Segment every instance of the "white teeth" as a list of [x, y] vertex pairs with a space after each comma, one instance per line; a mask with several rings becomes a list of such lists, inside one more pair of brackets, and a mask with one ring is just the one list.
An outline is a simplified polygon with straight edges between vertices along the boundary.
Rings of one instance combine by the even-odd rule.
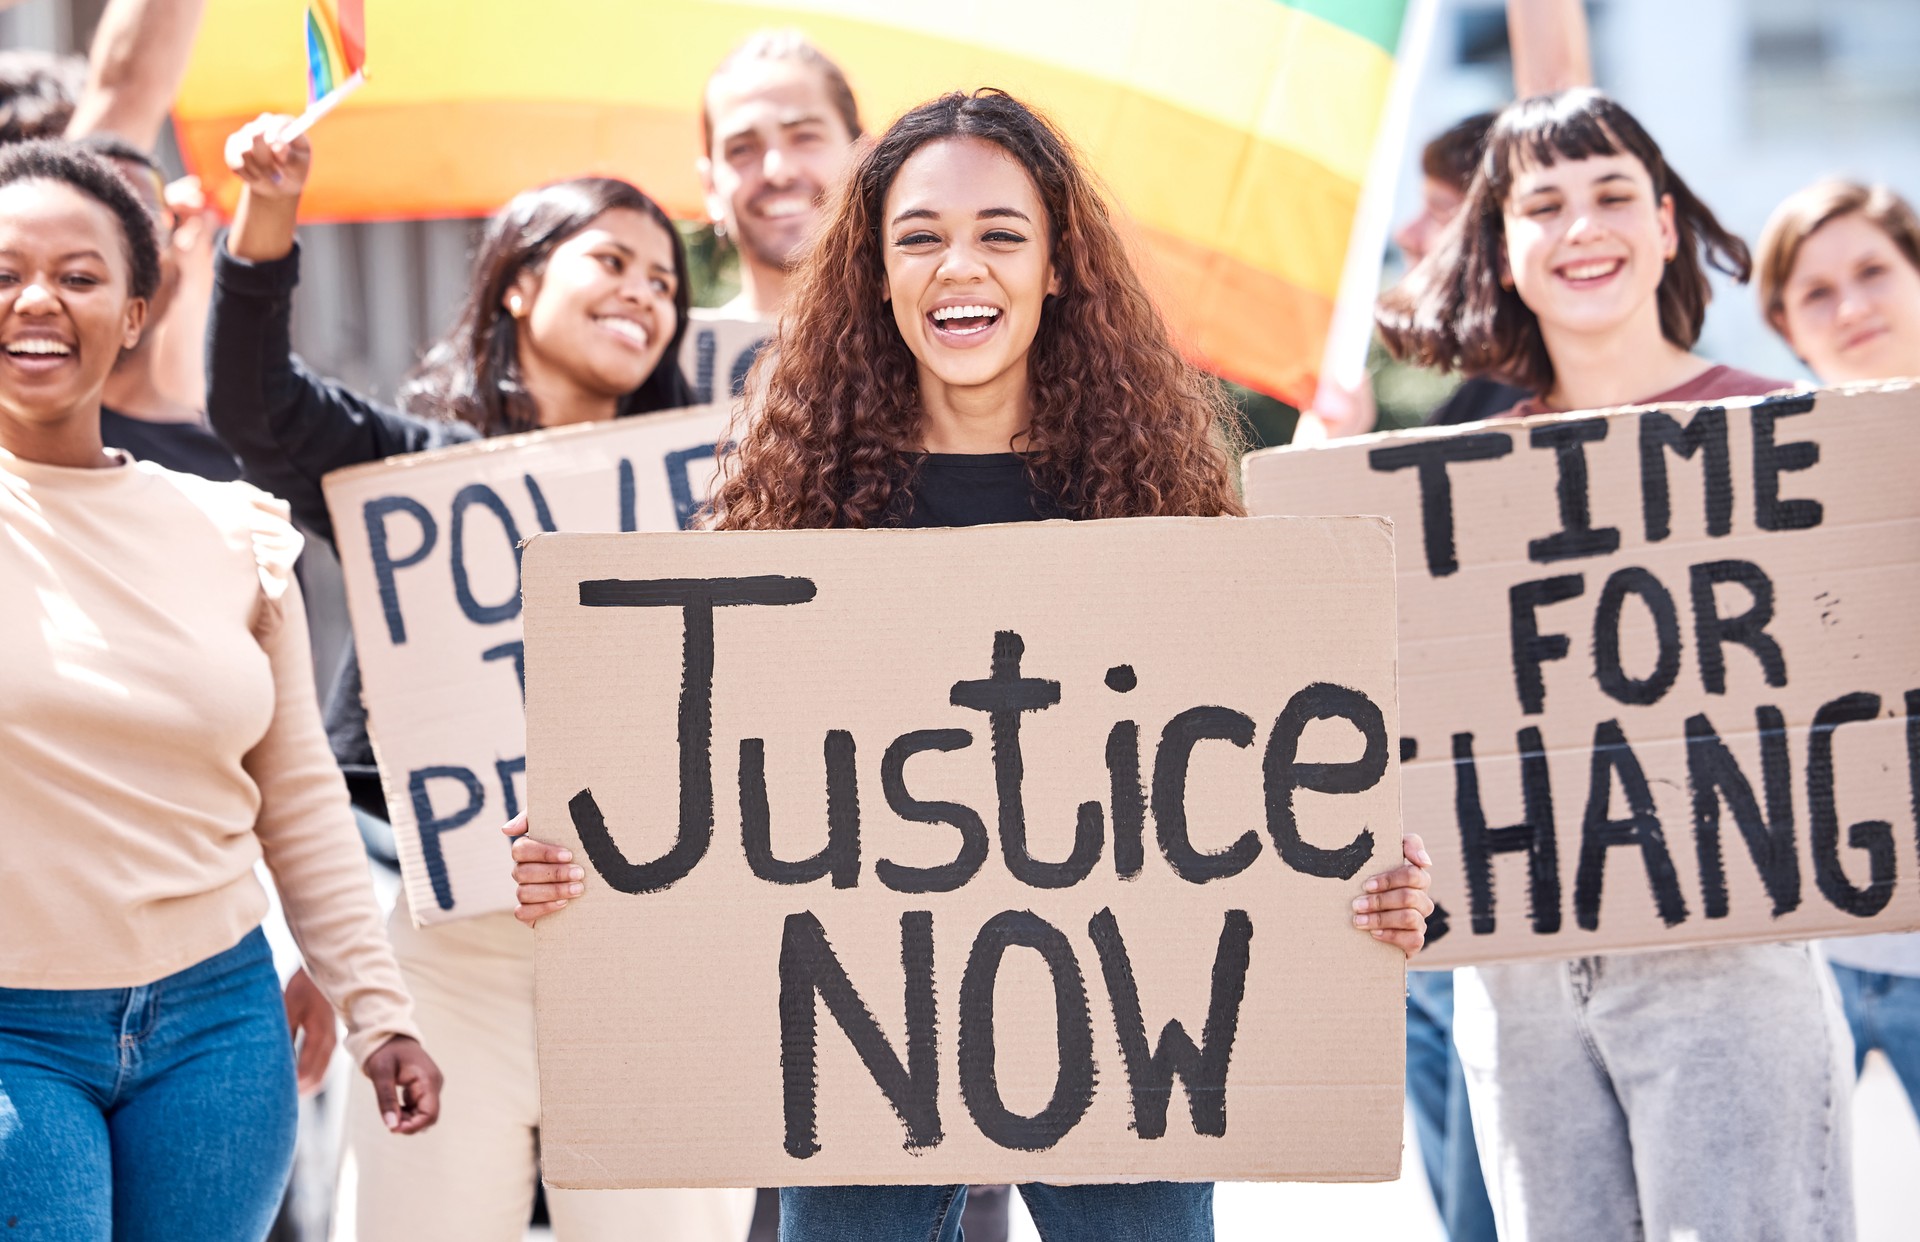
[[760, 206], [759, 213], [763, 218], [774, 219], [784, 219], [804, 214], [810, 205], [807, 201], [795, 199], [767, 203]]
[[634, 342], [644, 348], [650, 343], [650, 334], [644, 326], [632, 320], [612, 316], [597, 318], [597, 323]]
[[982, 305], [968, 305], [938, 308], [931, 314], [936, 323], [958, 318], [983, 318], [996, 319], [1000, 313], [998, 308]]
[[7, 353], [18, 355], [63, 356], [71, 355], [72, 350], [66, 345], [57, 341], [41, 339], [29, 339], [11, 343], [6, 346]]
[[1619, 260], [1606, 260], [1582, 264], [1570, 265], [1561, 270], [1568, 279], [1579, 280], [1591, 279], [1608, 275], [1619, 266]]

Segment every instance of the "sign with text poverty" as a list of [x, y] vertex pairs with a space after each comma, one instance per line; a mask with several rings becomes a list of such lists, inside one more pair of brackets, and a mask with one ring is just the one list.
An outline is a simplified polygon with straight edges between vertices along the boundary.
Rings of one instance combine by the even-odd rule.
[[682, 341], [680, 357], [681, 371], [693, 389], [693, 400], [698, 403], [727, 405], [743, 395], [748, 371], [775, 328], [770, 321], [726, 317], [715, 312], [695, 308], [689, 316], [688, 330]]
[[[1179, 1179], [1392, 1178], [1401, 1148], [1402, 955], [1351, 926], [1350, 901], [1399, 855], [1391, 535], [1379, 519], [1163, 519], [929, 530], [537, 537], [526, 550], [531, 821], [539, 838], [565, 843], [588, 870], [583, 894], [536, 929], [543, 1177], [567, 1188]], [[1270, 640], [1312, 620], [1320, 637], [1283, 648]]]
[[1394, 517], [1400, 544], [1400, 656], [1407, 829], [1423, 835], [1436, 862], [1434, 897], [1448, 917], [1421, 966], [1721, 942], [1771, 940], [1920, 927], [1915, 815], [1920, 812], [1920, 444], [1920, 390], [1903, 387], [1478, 424], [1252, 454], [1244, 465], [1249, 508], [1262, 513], [1370, 512]]
[[540, 531], [667, 531], [685, 528], [709, 492], [717, 467], [713, 452], [729, 421], [722, 408], [702, 408], [504, 437], [338, 470], [323, 480], [345, 581], [368, 719], [413, 919], [428, 924], [514, 908], [509, 851], [497, 828], [525, 805], [526, 761], [519, 544]]

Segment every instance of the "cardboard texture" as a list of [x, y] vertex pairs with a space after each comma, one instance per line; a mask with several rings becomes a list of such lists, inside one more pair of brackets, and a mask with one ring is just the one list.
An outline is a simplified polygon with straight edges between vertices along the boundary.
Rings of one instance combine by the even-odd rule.
[[525, 756], [518, 542], [542, 529], [671, 531], [683, 527], [708, 493], [716, 468], [713, 447], [728, 425], [725, 409], [701, 408], [499, 438], [336, 471], [323, 480], [346, 585], [368, 719], [414, 921], [423, 925], [513, 908], [508, 845], [496, 829], [525, 805]]
[[[1391, 1179], [1401, 1155], [1402, 954], [1350, 926], [1350, 899], [1399, 856], [1391, 532], [1381, 520], [1155, 520], [928, 530], [536, 537], [525, 551], [532, 819], [539, 838], [567, 843], [588, 870], [584, 894], [536, 928], [543, 1176], [561, 1188], [1182, 1179]], [[1305, 628], [1307, 640], [1282, 646], [1271, 636]]]
[[1788, 939], [1920, 927], [1915, 815], [1920, 812], [1920, 488], [1920, 389], [1898, 386], [1632, 411], [1561, 416], [1367, 437], [1313, 449], [1261, 451], [1245, 460], [1247, 504], [1256, 513], [1368, 512], [1392, 516], [1399, 536], [1401, 682], [1406, 828], [1423, 836], [1435, 861], [1435, 898], [1447, 916], [1416, 965], [1427, 967], [1724, 942]]
[[701, 404], [727, 404], [743, 395], [747, 373], [775, 326], [767, 320], [730, 318], [709, 310], [695, 309], [690, 315], [687, 335], [683, 338], [680, 359], [683, 374], [694, 389], [694, 400]]

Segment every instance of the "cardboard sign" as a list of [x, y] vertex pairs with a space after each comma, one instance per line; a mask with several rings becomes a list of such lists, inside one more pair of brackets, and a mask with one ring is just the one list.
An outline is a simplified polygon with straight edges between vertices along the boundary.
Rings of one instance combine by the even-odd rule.
[[526, 763], [518, 544], [540, 531], [676, 530], [686, 527], [708, 494], [716, 469], [713, 447], [728, 427], [725, 409], [703, 408], [498, 438], [336, 471], [323, 480], [344, 575], [368, 718], [413, 919], [421, 925], [513, 908], [508, 846], [496, 829], [524, 806]]
[[694, 400], [702, 404], [716, 403], [726, 405], [744, 394], [747, 373], [773, 330], [774, 324], [765, 320], [726, 318], [708, 310], [696, 309], [690, 314], [688, 331], [682, 342], [680, 361], [682, 372], [694, 389]]
[[[1403, 956], [1350, 925], [1350, 899], [1399, 856], [1391, 532], [1380, 520], [1193, 520], [1029, 524], [956, 530], [536, 537], [525, 551], [532, 821], [539, 837], [568, 844], [588, 869], [585, 893], [536, 929], [543, 1173], [557, 1187], [595, 1187], [1394, 1177], [1401, 1147]], [[1311, 622], [1320, 638], [1280, 648], [1270, 638]]]
[[1257, 513], [1372, 512], [1394, 517], [1400, 545], [1400, 638], [1407, 829], [1423, 835], [1435, 860], [1435, 898], [1449, 917], [1418, 966], [1906, 929], [1920, 925], [1915, 815], [1920, 813], [1920, 473], [1920, 389], [1897, 387], [1602, 414], [1581, 414], [1362, 438], [1313, 449], [1262, 451], [1245, 461], [1247, 503]]

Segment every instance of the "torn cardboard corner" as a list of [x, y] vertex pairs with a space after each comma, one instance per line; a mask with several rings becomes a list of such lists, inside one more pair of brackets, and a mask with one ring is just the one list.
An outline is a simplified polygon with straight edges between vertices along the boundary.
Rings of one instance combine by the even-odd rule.
[[1400, 643], [1407, 828], [1422, 835], [1435, 860], [1434, 896], [1443, 912], [1418, 963], [1426, 967], [1723, 942], [1789, 939], [1920, 928], [1920, 630], [1912, 621], [1920, 594], [1920, 389], [1907, 384], [1600, 414], [1575, 414], [1363, 438], [1309, 450], [1266, 450], [1245, 459], [1247, 505], [1255, 513], [1373, 512], [1393, 516], [1400, 536]]
[[1221, 1179], [1381, 1180], [1397, 1175], [1401, 1143], [1404, 963], [1399, 952], [1350, 927], [1350, 900], [1399, 857], [1392, 539], [1380, 519], [1143, 519], [914, 531], [538, 536], [525, 551], [531, 819], [538, 837], [566, 844], [588, 867], [585, 893], [537, 929], [543, 1177], [566, 1188]]
[[367, 716], [413, 920], [423, 925], [514, 908], [506, 841], [495, 830], [522, 807], [526, 771], [518, 544], [542, 530], [674, 530], [687, 526], [708, 494], [716, 468], [714, 447], [729, 425], [727, 411], [711, 407], [496, 438], [335, 471], [323, 481], [346, 586]]

